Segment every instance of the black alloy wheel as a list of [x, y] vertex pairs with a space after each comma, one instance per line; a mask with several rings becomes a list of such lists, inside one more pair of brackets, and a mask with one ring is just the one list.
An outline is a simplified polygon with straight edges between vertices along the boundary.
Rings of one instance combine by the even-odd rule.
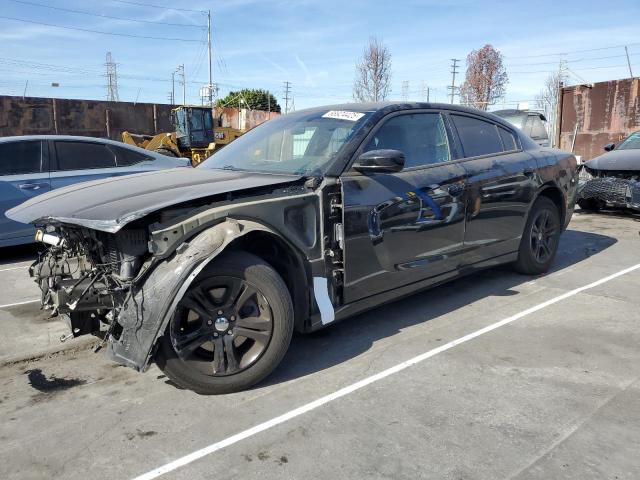
[[555, 244], [559, 227], [556, 220], [549, 209], [542, 209], [537, 212], [530, 229], [530, 244], [531, 252], [537, 263], [543, 264], [547, 262], [554, 252]]
[[179, 304], [179, 310], [172, 320], [170, 331], [172, 345], [180, 358], [203, 373], [220, 376], [235, 374], [253, 365], [265, 351], [271, 339], [273, 328], [272, 310], [267, 300], [257, 287], [240, 278], [225, 276], [214, 276], [203, 280], [188, 291]]
[[531, 275], [539, 274], [547, 272], [551, 265], [558, 249], [559, 239], [562, 230], [560, 212], [555, 203], [547, 197], [541, 196], [534, 203], [529, 213], [522, 236], [515, 267], [518, 272]]
[[155, 358], [156, 363], [175, 384], [202, 394], [220, 394], [245, 390], [266, 377], [280, 362], [286, 353], [292, 337], [294, 321], [293, 307], [289, 290], [277, 271], [262, 259], [246, 252], [231, 251], [223, 253], [204, 269], [189, 287], [180, 301], [159, 343]]

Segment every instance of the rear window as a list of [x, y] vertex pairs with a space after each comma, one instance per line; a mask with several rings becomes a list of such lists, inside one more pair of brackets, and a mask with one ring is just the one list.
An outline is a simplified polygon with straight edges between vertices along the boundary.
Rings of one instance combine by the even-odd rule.
[[23, 174], [40, 173], [42, 169], [42, 142], [38, 141], [24, 141], [18, 142], [4, 143], [0, 144], [0, 175], [14, 175]]
[[115, 155], [104, 145], [96, 143], [84, 142], [62, 141], [56, 141], [55, 146], [57, 156], [58, 170], [76, 170], [102, 168], [111, 168], [116, 166]]
[[458, 115], [451, 115], [453, 121], [461, 141], [465, 157], [473, 157], [503, 152], [503, 146], [499, 135], [497, 126], [495, 124], [471, 117]]
[[117, 166], [128, 166], [136, 164], [142, 162], [147, 161], [152, 159], [152, 158], [139, 152], [134, 151], [126, 148], [111, 146], [111, 149], [115, 150], [117, 157]]
[[538, 116], [529, 116], [527, 122], [528, 132], [531, 138], [538, 140], [548, 139], [548, 135], [543, 120]]

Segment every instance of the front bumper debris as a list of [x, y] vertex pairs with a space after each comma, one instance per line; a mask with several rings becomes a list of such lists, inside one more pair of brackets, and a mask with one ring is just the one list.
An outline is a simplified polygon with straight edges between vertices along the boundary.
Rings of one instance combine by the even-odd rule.
[[603, 202], [610, 206], [634, 209], [640, 211], [640, 181], [611, 177], [598, 177], [580, 183], [578, 191], [578, 200], [583, 199], [587, 200], [591, 199]]

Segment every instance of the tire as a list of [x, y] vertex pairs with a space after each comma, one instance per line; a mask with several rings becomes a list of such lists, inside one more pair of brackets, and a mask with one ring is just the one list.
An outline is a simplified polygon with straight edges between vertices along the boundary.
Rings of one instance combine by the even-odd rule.
[[601, 202], [595, 199], [591, 198], [589, 199], [581, 199], [577, 201], [577, 202], [579, 206], [582, 210], [592, 211], [596, 211], [600, 210], [603, 206]]
[[268, 264], [260, 258], [245, 252], [225, 252], [207, 267], [185, 293], [160, 341], [155, 361], [169, 378], [179, 386], [203, 394], [222, 394], [245, 390], [263, 379], [272, 372], [281, 361], [289, 347], [294, 327], [293, 305], [288, 289], [279, 274]]
[[528, 216], [522, 236], [517, 258], [514, 267], [520, 274], [535, 275], [546, 273], [550, 267], [556, 255], [561, 231], [560, 213], [558, 208], [549, 198], [541, 196], [535, 202]]
[[157, 148], [155, 151], [155, 152], [169, 157], [178, 158], [178, 155], [177, 155], [171, 150], [167, 148]]

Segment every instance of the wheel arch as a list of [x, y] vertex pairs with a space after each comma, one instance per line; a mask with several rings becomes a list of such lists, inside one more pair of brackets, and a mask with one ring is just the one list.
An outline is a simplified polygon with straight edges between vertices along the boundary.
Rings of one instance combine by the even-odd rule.
[[[162, 336], [177, 305], [191, 284], [201, 275], [203, 270], [218, 256], [229, 249], [250, 248], [249, 252], [262, 258], [276, 269], [293, 293], [292, 298], [294, 303], [309, 290], [304, 264], [304, 256], [272, 227], [254, 220], [228, 218], [200, 232], [177, 250], [174, 255], [160, 262], [149, 274], [144, 283], [145, 287], [136, 291], [131, 301], [126, 302], [118, 318], [122, 331], [119, 338], [109, 342], [109, 354], [113, 360], [138, 370], [145, 370], [153, 355], [158, 339]], [[309, 312], [309, 298], [307, 292], [306, 301], [295, 307], [296, 321], [304, 322]], [[295, 272], [295, 281], [285, 275], [290, 271]], [[277, 252], [285, 256], [281, 259], [277, 259]], [[293, 269], [291, 265], [297, 265], [299, 270]], [[258, 244], [267, 241], [263, 247]]]
[[248, 252], [261, 258], [274, 268], [282, 278], [288, 289], [293, 303], [295, 319], [295, 328], [299, 331], [303, 330], [305, 322], [310, 314], [310, 273], [305, 266], [304, 255], [294, 246], [284, 239], [284, 237], [270, 229], [268, 230], [254, 230], [231, 242], [224, 251], [232, 250]]
[[558, 208], [560, 214], [561, 220], [561, 226], [565, 225], [567, 210], [566, 200], [564, 195], [559, 187], [551, 182], [542, 185], [538, 191], [535, 199], [542, 197], [546, 197], [554, 203]]

